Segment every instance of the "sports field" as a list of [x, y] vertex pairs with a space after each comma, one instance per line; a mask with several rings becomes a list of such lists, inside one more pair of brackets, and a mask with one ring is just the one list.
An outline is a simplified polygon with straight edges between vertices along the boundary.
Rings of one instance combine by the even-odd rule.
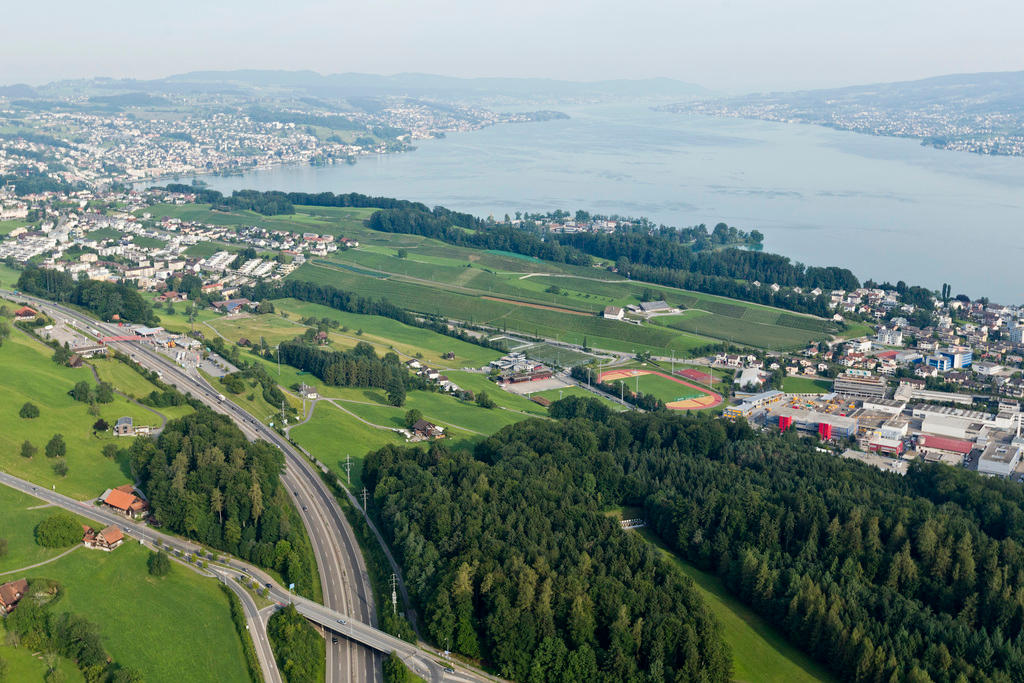
[[717, 380], [712, 373], [692, 368], [687, 368], [687, 369], [676, 371], [677, 374], [684, 378], [703, 384], [710, 384]]
[[788, 376], [783, 379], [782, 389], [787, 393], [801, 394], [820, 393], [828, 393], [832, 391], [831, 381], [827, 380], [807, 377]]
[[627, 390], [652, 395], [663, 400], [668, 408], [674, 410], [699, 410], [719, 405], [722, 401], [721, 395], [682, 379], [658, 371], [625, 368], [603, 372], [599, 377], [600, 382], [623, 383]]

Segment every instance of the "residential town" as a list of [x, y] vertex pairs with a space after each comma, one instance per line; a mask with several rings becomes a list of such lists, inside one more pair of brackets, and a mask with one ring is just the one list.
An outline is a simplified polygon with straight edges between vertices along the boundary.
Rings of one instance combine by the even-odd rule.
[[368, 110], [348, 106], [342, 112], [297, 108], [292, 104], [271, 111], [244, 99], [227, 103], [222, 96], [140, 98], [115, 108], [94, 106], [88, 98], [68, 98], [41, 104], [0, 98], [0, 127], [17, 126], [19, 135], [0, 135], [0, 178], [35, 177], [53, 187], [93, 188], [114, 182], [132, 183], [199, 174], [232, 173], [287, 164], [350, 163], [361, 156], [411, 150], [413, 142], [504, 123], [527, 122], [554, 115], [550, 112], [500, 113], [480, 108], [457, 105], [440, 105], [409, 98], [387, 98]]

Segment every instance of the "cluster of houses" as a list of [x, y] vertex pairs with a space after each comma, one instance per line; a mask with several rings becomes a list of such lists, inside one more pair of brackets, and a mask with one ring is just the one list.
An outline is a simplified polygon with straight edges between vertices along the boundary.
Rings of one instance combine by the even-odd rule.
[[438, 370], [427, 366], [416, 359], [409, 359], [405, 364], [409, 370], [416, 375], [436, 384], [442, 390], [451, 394], [459, 394], [464, 393], [461, 387], [456, 384]]
[[[80, 208], [52, 207], [50, 198], [39, 199], [45, 217], [38, 226], [16, 228], [0, 241], [0, 259], [11, 258], [24, 263], [35, 258], [44, 267], [95, 280], [133, 280], [142, 290], [165, 291], [167, 281], [174, 276], [195, 275], [204, 279], [204, 292], [229, 297], [243, 286], [262, 280], [276, 280], [286, 276], [303, 263], [308, 256], [323, 256], [340, 248], [356, 248], [359, 242], [353, 239], [326, 234], [300, 233], [256, 227], [230, 228], [168, 217], [161, 220], [156, 228], [147, 226], [153, 215], [143, 212], [140, 220], [131, 210], [143, 210], [153, 203], [163, 201], [182, 202], [191, 195], [178, 195], [149, 189], [144, 193], [130, 193], [131, 201], [125, 210], [97, 213], [84, 208], [94, 196], [92, 192], [80, 199]], [[292, 256], [288, 264], [273, 258], [251, 258], [232, 268], [237, 255], [226, 247], [228, 243]], [[189, 249], [198, 243], [223, 243], [225, 248], [205, 257], [189, 256]]]

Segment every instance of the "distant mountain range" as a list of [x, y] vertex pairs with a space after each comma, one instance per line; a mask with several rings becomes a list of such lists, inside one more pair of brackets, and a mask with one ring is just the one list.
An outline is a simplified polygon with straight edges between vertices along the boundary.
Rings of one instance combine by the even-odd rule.
[[662, 108], [672, 111], [815, 124], [870, 134], [918, 138], [925, 144], [941, 148], [987, 154], [1024, 155], [1024, 71], [949, 75], [910, 81], [793, 92], [758, 94], [684, 102]]
[[645, 98], [664, 101], [684, 99], [712, 94], [701, 86], [669, 78], [625, 79], [583, 82], [538, 78], [465, 78], [413, 73], [382, 75], [347, 73], [324, 75], [310, 71], [254, 70], [198, 71], [151, 80], [101, 78], [55, 82], [33, 88], [25, 85], [0, 86], [0, 97], [42, 98], [72, 95], [95, 95], [103, 93], [227, 94], [239, 96], [265, 94], [332, 99], [393, 96], [458, 101], [496, 100], [557, 101]]
[[849, 106], [868, 106], [895, 110], [957, 107], [962, 110], [977, 110], [985, 113], [993, 111], [1020, 108], [1024, 103], [1024, 71], [1009, 72], [990, 72], [946, 75], [917, 80], [789, 92], [759, 93], [727, 98], [720, 100], [735, 103], [770, 103], [837, 108]]

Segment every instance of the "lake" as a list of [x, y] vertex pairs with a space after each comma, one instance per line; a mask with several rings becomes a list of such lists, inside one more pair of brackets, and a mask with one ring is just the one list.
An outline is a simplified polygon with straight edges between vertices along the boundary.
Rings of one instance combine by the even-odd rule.
[[1024, 283], [1018, 271], [1024, 251], [1024, 158], [990, 157], [924, 148], [915, 140], [877, 137], [805, 125], [689, 116], [653, 111], [641, 105], [602, 105], [564, 108], [570, 120], [503, 125], [419, 143], [415, 152], [361, 159], [356, 165], [281, 167], [230, 177], [203, 177], [212, 188], [227, 192], [236, 189], [352, 192], [406, 198], [484, 216], [559, 209], [647, 217], [664, 224], [682, 226], [723, 221], [746, 230], [757, 228], [766, 235], [765, 248], [810, 265], [838, 265], [851, 268], [861, 279], [900, 280], [936, 289], [948, 281], [955, 292], [1010, 303], [1024, 303]]

